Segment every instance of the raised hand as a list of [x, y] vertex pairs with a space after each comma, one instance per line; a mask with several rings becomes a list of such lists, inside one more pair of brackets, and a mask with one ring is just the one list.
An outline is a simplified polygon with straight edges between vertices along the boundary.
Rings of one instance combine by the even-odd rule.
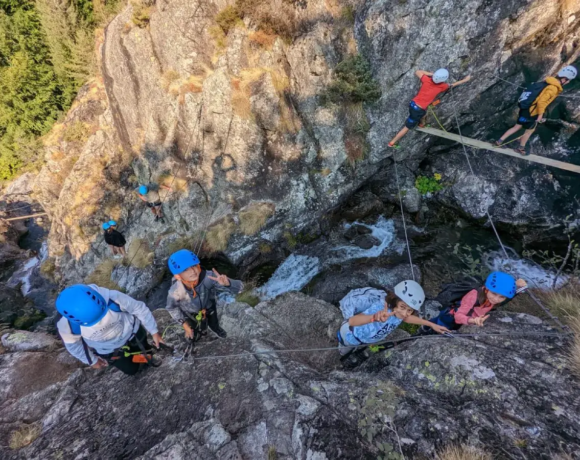
[[223, 286], [230, 286], [230, 282], [229, 278], [225, 275], [219, 274], [219, 273], [214, 267], [212, 270], [216, 277], [208, 276], [209, 280], [210, 279], [217, 282], [219, 284]]

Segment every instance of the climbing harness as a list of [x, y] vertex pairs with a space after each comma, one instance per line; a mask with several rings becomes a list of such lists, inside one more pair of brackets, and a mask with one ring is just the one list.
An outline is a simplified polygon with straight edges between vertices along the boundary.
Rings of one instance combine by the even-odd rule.
[[408, 256], [411, 270], [413, 281], [416, 281], [411, 253], [408, 236], [404, 211], [402, 199], [402, 194], [399, 182], [399, 177], [398, 172], [397, 163], [398, 162], [394, 161], [395, 168], [396, 182], [398, 190], [399, 199], [400, 207], [402, 218], [406, 242]]

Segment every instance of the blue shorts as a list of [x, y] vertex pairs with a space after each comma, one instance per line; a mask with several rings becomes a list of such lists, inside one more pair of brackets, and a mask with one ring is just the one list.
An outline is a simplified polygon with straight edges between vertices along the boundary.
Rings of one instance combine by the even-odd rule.
[[409, 116], [406, 120], [405, 125], [408, 129], [412, 129], [416, 127], [419, 123], [421, 119], [425, 116], [427, 112], [419, 106], [412, 100], [409, 105]]
[[535, 129], [537, 122], [538, 115], [532, 116], [529, 111], [529, 109], [520, 109], [518, 117], [517, 124], [521, 125], [525, 130]]

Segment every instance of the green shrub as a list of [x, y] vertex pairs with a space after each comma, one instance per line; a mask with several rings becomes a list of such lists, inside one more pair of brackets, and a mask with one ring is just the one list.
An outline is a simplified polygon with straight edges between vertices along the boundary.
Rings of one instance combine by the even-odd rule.
[[323, 95], [323, 100], [334, 103], [345, 102], [373, 102], [379, 99], [382, 93], [379, 85], [373, 78], [370, 65], [366, 59], [360, 55], [356, 55], [347, 58], [338, 64], [334, 72], [334, 79], [328, 87]]
[[253, 290], [248, 290], [241, 293], [236, 296], [236, 301], [239, 302], [245, 303], [251, 306], [251, 307], [255, 307], [259, 302], [260, 304], [260, 298], [253, 293]]
[[415, 186], [421, 195], [425, 195], [429, 193], [436, 193], [444, 188], [442, 184], [440, 183], [441, 179], [441, 175], [436, 173], [432, 178], [423, 176], [416, 177]]
[[215, 18], [216, 22], [227, 36], [228, 32], [242, 22], [241, 17], [236, 7], [232, 6], [227, 6], [218, 13]]

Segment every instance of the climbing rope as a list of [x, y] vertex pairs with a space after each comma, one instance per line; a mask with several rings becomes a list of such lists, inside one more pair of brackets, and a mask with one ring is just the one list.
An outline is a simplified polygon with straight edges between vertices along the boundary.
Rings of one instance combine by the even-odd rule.
[[[570, 333], [542, 332], [529, 331], [531, 332], [488, 333], [452, 334], [417, 336], [391, 340], [385, 340], [374, 343], [347, 347], [353, 350], [390, 344], [394, 345], [410, 341], [421, 340], [427, 340], [446, 339], [450, 340], [463, 338], [468, 339], [475, 339], [485, 337], [538, 337], [542, 336], [547, 337], [569, 337], [574, 335]], [[334, 347], [311, 348], [285, 349], [251, 352], [233, 354], [196, 357], [191, 358], [193, 361], [225, 359], [230, 358], [250, 357], [253, 356], [289, 353], [306, 352], [319, 352], [332, 351], [336, 352], [338, 348]]]
[[415, 277], [413, 264], [411, 252], [409, 242], [405, 216], [404, 211], [402, 198], [402, 194], [399, 182], [399, 177], [397, 165], [397, 161], [394, 161], [395, 169], [396, 182], [398, 191], [399, 201], [402, 218], [406, 242], [408, 256], [413, 280], [416, 281]]
[[[477, 179], [477, 177], [473, 169], [462, 134], [455, 104], [452, 104], [453, 114], [461, 141], [463, 152], [468, 164], [472, 176]], [[536, 296], [531, 293], [529, 289], [525, 291], [539, 307], [543, 310], [545, 314], [563, 330], [567, 329], [565, 325], [544, 306]], [[503, 253], [508, 261], [511, 260], [498, 232], [488, 209], [485, 212]]]
[[[525, 89], [525, 87], [512, 82], [502, 78], [497, 75], [496, 74], [495, 78], [502, 81], [507, 83], [513, 86], [521, 89]], [[555, 97], [562, 97], [574, 99], [580, 99], [580, 96], [571, 95], [567, 94], [559, 94], [559, 95]]]

